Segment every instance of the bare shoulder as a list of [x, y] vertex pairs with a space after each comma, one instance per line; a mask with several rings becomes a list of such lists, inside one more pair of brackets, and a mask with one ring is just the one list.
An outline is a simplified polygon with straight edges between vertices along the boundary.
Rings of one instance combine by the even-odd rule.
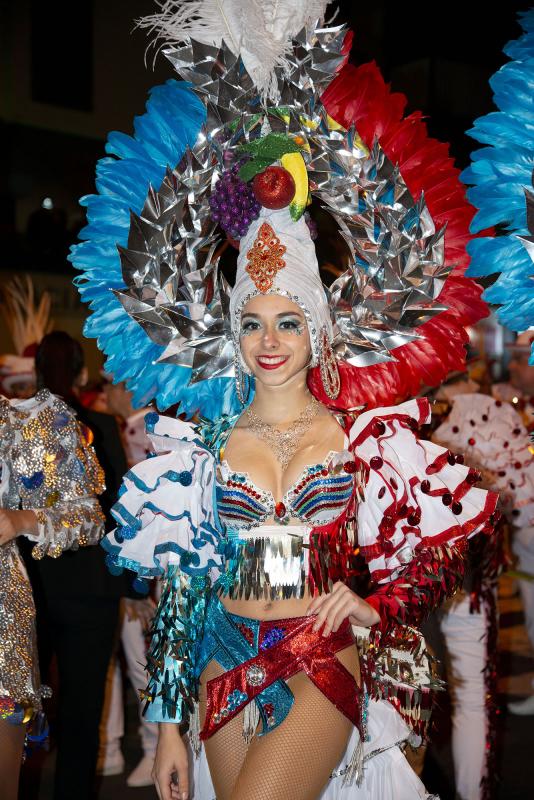
[[321, 405], [321, 406], [312, 426], [310, 433], [312, 437], [318, 441], [329, 442], [331, 445], [330, 449], [335, 450], [342, 450], [345, 437], [345, 433], [339, 422], [336, 418], [326, 407]]

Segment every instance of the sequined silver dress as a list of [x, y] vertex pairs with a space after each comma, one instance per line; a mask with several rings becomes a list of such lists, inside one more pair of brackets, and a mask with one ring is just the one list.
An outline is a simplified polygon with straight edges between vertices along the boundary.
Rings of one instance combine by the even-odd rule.
[[[76, 419], [74, 414], [64, 402], [46, 390], [42, 390], [32, 399], [19, 401], [0, 398], [0, 507], [8, 509], [30, 509], [36, 511], [39, 533], [27, 535], [35, 543], [31, 554], [36, 558], [58, 557], [63, 550], [97, 543], [103, 531], [103, 517], [96, 497], [103, 489], [103, 474], [90, 443], [91, 435]], [[35, 629], [35, 611], [30, 584], [15, 539], [0, 546], [0, 712], [4, 719], [23, 708], [27, 718], [40, 709], [42, 692], [37, 667]]]

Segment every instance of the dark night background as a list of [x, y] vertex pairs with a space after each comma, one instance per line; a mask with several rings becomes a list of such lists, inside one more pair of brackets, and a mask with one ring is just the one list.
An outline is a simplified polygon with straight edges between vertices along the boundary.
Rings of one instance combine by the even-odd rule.
[[[158, 58], [153, 73], [151, 52], [144, 66], [145, 31], [133, 30], [132, 20], [153, 10], [151, 0], [105, 3], [100, 0], [57, 1], [45, 4], [38, 0], [7, 0], [0, 35], [2, 72], [0, 102], [0, 131], [2, 154], [0, 177], [0, 269], [24, 269], [60, 272], [71, 271], [64, 258], [84, 219], [76, 199], [93, 190], [94, 163], [102, 154], [106, 131], [116, 128], [131, 133], [133, 115], [142, 113], [149, 87], [174, 75], [163, 57]], [[521, 34], [516, 11], [528, 8], [528, 3], [508, 2], [490, 9], [489, 4], [467, 3], [359, 3], [348, 0], [341, 2], [337, 20], [349, 23], [356, 33], [350, 60], [357, 64], [375, 59], [394, 90], [407, 94], [407, 113], [419, 108], [427, 115], [430, 135], [451, 142], [451, 151], [460, 167], [466, 166], [473, 143], [464, 133], [476, 117], [493, 109], [488, 79], [506, 60], [501, 50], [505, 43]], [[54, 210], [41, 209], [44, 196], [54, 201]]]

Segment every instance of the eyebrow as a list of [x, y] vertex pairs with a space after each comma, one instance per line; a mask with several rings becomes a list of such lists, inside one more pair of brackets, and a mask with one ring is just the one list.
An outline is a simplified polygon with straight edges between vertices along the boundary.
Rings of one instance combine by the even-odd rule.
[[[289, 316], [293, 316], [302, 319], [303, 315], [297, 311], [292, 312], [287, 310], [286, 312], [282, 312], [276, 315], [277, 319]], [[249, 317], [254, 319], [258, 319], [262, 316], [251, 312], [247, 312], [242, 315], [242, 318]]]

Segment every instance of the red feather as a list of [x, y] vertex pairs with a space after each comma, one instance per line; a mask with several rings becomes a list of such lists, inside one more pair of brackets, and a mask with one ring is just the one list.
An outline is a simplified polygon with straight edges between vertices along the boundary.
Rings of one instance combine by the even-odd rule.
[[[356, 67], [347, 63], [322, 95], [322, 101], [331, 117], [347, 129], [353, 124], [368, 148], [377, 140], [390, 160], [399, 167], [402, 176], [415, 201], [423, 194], [437, 229], [446, 225], [445, 240], [445, 263], [453, 267], [440, 293], [439, 302], [448, 308], [417, 328], [420, 338], [394, 350], [395, 361], [364, 367], [355, 367], [345, 362], [340, 362], [341, 392], [334, 406], [344, 409], [362, 405], [376, 407], [400, 402], [418, 393], [422, 386], [431, 387], [439, 385], [452, 371], [464, 371], [468, 338], [466, 328], [488, 315], [488, 307], [481, 298], [482, 289], [474, 280], [463, 277], [469, 263], [466, 247], [472, 237], [468, 227], [476, 210], [467, 200], [447, 144], [430, 138], [421, 112], [415, 112], [403, 118], [407, 100], [403, 94], [393, 93], [385, 82], [375, 62]], [[309, 385], [314, 395], [324, 403], [331, 404], [323, 390], [319, 370], [315, 368], [309, 373]]]

